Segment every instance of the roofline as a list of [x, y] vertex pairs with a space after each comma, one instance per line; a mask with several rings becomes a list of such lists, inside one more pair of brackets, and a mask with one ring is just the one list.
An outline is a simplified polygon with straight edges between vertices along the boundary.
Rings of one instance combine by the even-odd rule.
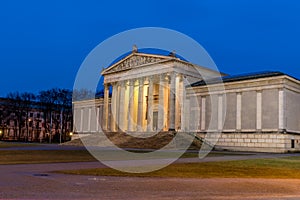
[[[125, 60], [133, 56], [137, 55], [142, 56], [154, 57], [166, 59], [168, 60], [164, 60], [153, 63], [147, 63], [139, 66], [146, 66], [160, 63], [165, 62], [172, 61], [181, 62], [181, 63], [195, 67], [201, 68], [212, 72], [217, 72], [219, 71], [214, 70], [207, 67], [202, 66], [195, 64], [192, 63], [181, 59], [177, 57], [171, 56], [167, 56], [155, 54], [151, 54], [135, 52], [132, 52], [132, 53], [128, 55], [122, 59], [105, 69], [101, 72], [101, 75], [103, 75], [108, 71], [114, 67], [121, 63]], [[222, 75], [220, 76], [225, 76], [229, 74], [227, 74], [222, 72], [219, 72]], [[112, 72], [110, 73], [114, 73], [116, 72]], [[109, 72], [108, 74], [110, 74]]]
[[125, 60], [131, 57], [136, 55], [143, 56], [162, 58], [166, 59], [171, 58], [175, 58], [171, 56], [167, 56], [155, 54], [149, 54], [136, 52], [132, 52], [132, 53], [128, 55], [112, 65], [102, 71], [101, 74], [102, 75], [107, 71], [108, 71], [114, 67], [121, 63]]
[[279, 71], [275, 71], [273, 72], [269, 72], [255, 75], [243, 76], [234, 78], [224, 79], [226, 80], [222, 79], [227, 77], [225, 77], [219, 79], [219, 77], [206, 82], [204, 80], [197, 82], [194, 83], [186, 87], [199, 87], [209, 85], [214, 85], [218, 84], [235, 82], [252, 80], [259, 79], [274, 77], [280, 77], [280, 76], [288, 78], [297, 82], [300, 84], [300, 80], [294, 77]]

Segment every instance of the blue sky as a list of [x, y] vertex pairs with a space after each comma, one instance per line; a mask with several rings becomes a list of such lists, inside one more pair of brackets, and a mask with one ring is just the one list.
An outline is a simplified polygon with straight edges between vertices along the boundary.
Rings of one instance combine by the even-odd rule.
[[0, 2], [0, 64], [1, 68], [0, 85], [0, 96], [4, 96], [11, 91], [25, 91], [34, 92], [55, 87], [72, 89], [76, 73], [84, 59], [91, 50], [102, 41], [115, 34], [129, 29], [141, 27], [163, 27], [179, 31], [195, 39], [207, 50], [221, 71], [230, 74], [237, 74], [257, 71], [274, 70], [281, 71], [294, 76], [300, 79], [300, 11], [300, 0], [198, 0], [184, 1], [169, 0], [163, 1], [159, 0], [145, 1], [104, 1], [88, 0], [84, 1], [68, 0], [56, 0], [32, 1], [11, 0]]

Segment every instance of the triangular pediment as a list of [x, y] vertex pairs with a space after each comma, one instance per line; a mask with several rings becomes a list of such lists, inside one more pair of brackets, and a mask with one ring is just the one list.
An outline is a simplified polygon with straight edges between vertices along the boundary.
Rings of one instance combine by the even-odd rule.
[[107, 68], [108, 69], [103, 70], [101, 74], [103, 75], [113, 73], [115, 73], [128, 70], [141, 66], [149, 64], [157, 63], [162, 61], [170, 59], [170, 57], [168, 56], [164, 56], [151, 54], [137, 53], [132, 53], [116, 63]]

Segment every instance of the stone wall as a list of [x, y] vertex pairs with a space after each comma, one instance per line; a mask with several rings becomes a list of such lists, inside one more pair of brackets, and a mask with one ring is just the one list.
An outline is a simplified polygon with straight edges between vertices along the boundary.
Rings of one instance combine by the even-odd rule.
[[[275, 133], [223, 133], [216, 144], [215, 148], [231, 150], [236, 151], [244, 151], [267, 152], [273, 152], [280, 153], [293, 152], [300, 151], [300, 135], [287, 134]], [[294, 142], [294, 148], [292, 148], [292, 142]]]
[[215, 144], [211, 142], [216, 142], [214, 148], [218, 150], [244, 151], [253, 152], [268, 152], [279, 153], [296, 152], [300, 152], [300, 135], [289, 134], [285, 134], [276, 132], [270, 133], [220, 133], [222, 134], [216, 133], [197, 133], [198, 136], [205, 139], [208, 143]]

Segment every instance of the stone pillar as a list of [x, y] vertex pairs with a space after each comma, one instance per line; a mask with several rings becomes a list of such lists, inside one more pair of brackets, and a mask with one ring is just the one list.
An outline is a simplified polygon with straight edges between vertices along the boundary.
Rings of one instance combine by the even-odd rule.
[[140, 79], [139, 80], [139, 84], [138, 101], [138, 105], [137, 122], [137, 131], [143, 131], [143, 116], [144, 118], [143, 106], [144, 90], [144, 79], [142, 78]]
[[148, 100], [147, 121], [147, 131], [149, 132], [153, 131], [153, 82], [152, 77], [149, 77], [149, 81], [148, 96]]
[[97, 107], [96, 110], [96, 132], [98, 132], [100, 127], [99, 125], [100, 123], [99, 119], [100, 113], [100, 107]]
[[121, 81], [120, 89], [120, 93], [119, 97], [120, 95], [119, 102], [119, 123], [118, 121], [119, 127], [122, 131], [126, 131], [126, 119], [127, 117], [125, 111], [126, 107], [125, 109], [125, 88], [126, 90], [125, 85], [126, 87], [124, 80], [122, 83]]
[[278, 116], [279, 117], [278, 122], [278, 126], [280, 131], [284, 131], [286, 129], [285, 114], [285, 94], [283, 89], [279, 89], [278, 101], [279, 107], [278, 106], [279, 111]]
[[128, 129], [126, 130], [130, 131], [134, 131], [133, 126], [134, 122], [133, 117], [134, 101], [134, 82], [131, 80], [129, 80], [129, 93], [128, 91], [129, 95], [128, 100], [129, 101], [128, 106]]
[[262, 127], [262, 91], [257, 91], [256, 94], [256, 129], [260, 131], [261, 131]]
[[189, 98], [185, 98], [184, 101], [184, 106], [185, 104], [184, 111], [184, 122], [186, 122], [182, 125], [184, 126], [184, 131], [191, 131], [190, 122], [189, 124], [190, 118], [190, 113], [191, 109], [190, 104], [190, 100]]
[[86, 131], [91, 132], [91, 116], [92, 112], [91, 114], [92, 109], [90, 108], [88, 108], [88, 130]]
[[[80, 132], [83, 132], [83, 116], [84, 118], [83, 114], [84, 116], [84, 112], [83, 108], [81, 108], [80, 113]], [[52, 133], [52, 127], [51, 125], [51, 130], [50, 130]]]
[[180, 130], [181, 126], [180, 127], [181, 117], [181, 106], [182, 102], [183, 104], [182, 97], [183, 88], [182, 75], [180, 74], [176, 76], [176, 88], [175, 105], [175, 130]]
[[175, 110], [176, 92], [176, 76], [174, 73], [170, 75], [170, 85], [169, 102], [169, 113], [168, 111], [169, 117], [168, 115], [169, 123], [169, 131], [175, 131]]
[[159, 93], [159, 102], [158, 119], [158, 129], [162, 131], [165, 131], [166, 129], [166, 120], [165, 115], [167, 112], [167, 108], [165, 104], [166, 96], [165, 92], [165, 88], [167, 85], [168, 79], [166, 75], [162, 75], [160, 76]]
[[121, 106], [120, 105], [120, 94], [121, 88], [120, 83], [117, 83], [116, 88], [116, 111], [115, 115], [116, 113], [116, 131], [119, 131], [120, 125], [120, 107], [123, 107]]
[[236, 115], [236, 127], [237, 131], [241, 131], [241, 117], [242, 101], [242, 95], [241, 93], [237, 93], [237, 100]]
[[113, 84], [112, 96], [111, 103], [111, 111], [112, 115], [111, 116], [111, 131], [114, 132], [116, 131], [116, 121], [117, 113], [116, 115], [117, 109], [117, 85], [115, 84]]
[[108, 84], [104, 84], [104, 98], [103, 113], [103, 129], [104, 131], [108, 131], [108, 125], [109, 121], [108, 117], [109, 107], [109, 86]]
[[223, 128], [223, 95], [218, 95], [218, 131], [221, 131]]
[[190, 114], [189, 119], [191, 119], [187, 121], [189, 124], [189, 130], [192, 131], [198, 131], [200, 122], [200, 111], [199, 107], [198, 100], [197, 96], [195, 94], [191, 94], [190, 96], [189, 94], [189, 116]]
[[201, 98], [201, 130], [204, 131], [205, 131], [206, 127], [205, 127], [206, 125], [205, 121], [206, 123], [206, 98], [207, 97], [203, 96]]
[[181, 80], [179, 89], [180, 93], [180, 99], [181, 107], [180, 105], [181, 112], [180, 121], [181, 131], [185, 131], [186, 130], [185, 119], [186, 119], [185, 114], [187, 107], [186, 103], [185, 105], [186, 99], [186, 93], [184, 81], [184, 77], [181, 76]]

